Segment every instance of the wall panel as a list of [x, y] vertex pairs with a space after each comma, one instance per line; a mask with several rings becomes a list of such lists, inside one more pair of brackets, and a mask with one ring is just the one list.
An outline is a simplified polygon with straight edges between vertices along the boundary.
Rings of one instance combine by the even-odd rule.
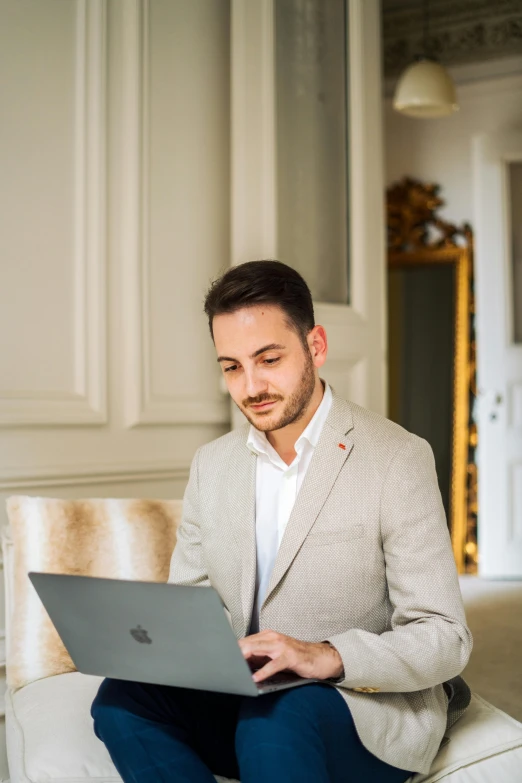
[[106, 419], [105, 324], [105, 60], [106, 10], [104, 0], [79, 0], [65, 4], [57, 0], [37, 4], [23, 0], [18, 3], [3, 3], [0, 30], [0, 67], [3, 74], [0, 101], [4, 108], [0, 141], [3, 175], [0, 179], [0, 212], [2, 216], [2, 284], [0, 288], [0, 353], [3, 361], [0, 377], [0, 425], [58, 424], [99, 424]]
[[129, 65], [125, 77], [135, 81], [127, 90], [128, 141], [127, 152], [133, 159], [127, 171], [129, 255], [126, 321], [128, 390], [128, 424], [223, 423], [228, 422], [228, 406], [220, 389], [214, 351], [202, 313], [203, 296], [210, 282], [229, 261], [229, 4], [224, 0], [209, 4], [201, 0], [188, 4], [180, 0], [148, 0], [142, 4], [127, 6], [126, 49]]

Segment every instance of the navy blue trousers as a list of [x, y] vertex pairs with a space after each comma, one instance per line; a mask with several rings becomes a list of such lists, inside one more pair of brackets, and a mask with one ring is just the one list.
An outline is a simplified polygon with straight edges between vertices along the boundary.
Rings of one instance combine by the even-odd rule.
[[255, 698], [106, 679], [101, 685], [91, 709], [96, 735], [104, 742], [117, 769], [125, 783], [215, 783], [213, 774], [240, 779], [242, 783], [404, 783], [412, 773], [389, 766], [366, 750], [358, 738], [349, 708], [339, 693], [328, 684], [312, 684]]

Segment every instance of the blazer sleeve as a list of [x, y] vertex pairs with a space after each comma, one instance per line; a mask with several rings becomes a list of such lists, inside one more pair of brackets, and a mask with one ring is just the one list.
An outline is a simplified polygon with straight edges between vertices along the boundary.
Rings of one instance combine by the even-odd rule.
[[199, 508], [199, 449], [192, 462], [189, 479], [184, 496], [182, 518], [177, 531], [177, 539], [170, 565], [169, 582], [179, 585], [194, 586], [210, 586], [210, 581], [208, 576], [201, 544]]
[[370, 688], [381, 691], [402, 692], [422, 690], [451, 679], [464, 669], [472, 650], [472, 639], [466, 620], [450, 538], [436, 474], [433, 453], [428, 442], [411, 434], [406, 443], [400, 447], [389, 466], [381, 494], [381, 530], [387, 588], [392, 609], [390, 620], [391, 629], [379, 635], [355, 628], [328, 638], [339, 652], [344, 664], [344, 677], [336, 684], [345, 688]]

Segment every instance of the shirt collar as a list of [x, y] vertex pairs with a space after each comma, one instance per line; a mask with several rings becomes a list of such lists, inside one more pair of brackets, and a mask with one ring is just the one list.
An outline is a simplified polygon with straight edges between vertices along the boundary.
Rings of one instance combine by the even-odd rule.
[[[302, 450], [306, 440], [314, 449], [318, 442], [325, 422], [331, 407], [333, 398], [330, 386], [325, 381], [325, 387], [322, 400], [310, 422], [295, 443], [295, 450], [299, 454]], [[247, 447], [255, 454], [268, 454], [272, 448], [264, 432], [258, 430], [251, 424], [249, 431], [247, 441]]]

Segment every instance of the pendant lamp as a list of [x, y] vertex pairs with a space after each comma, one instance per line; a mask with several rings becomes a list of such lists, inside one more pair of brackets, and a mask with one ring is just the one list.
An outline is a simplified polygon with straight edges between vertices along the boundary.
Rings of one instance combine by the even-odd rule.
[[446, 70], [429, 52], [429, 0], [424, 1], [424, 19], [423, 54], [417, 57], [415, 62], [406, 68], [400, 77], [397, 85], [393, 101], [393, 106], [395, 110], [406, 115], [419, 118], [430, 118], [448, 116], [458, 109], [455, 87], [451, 78]]

